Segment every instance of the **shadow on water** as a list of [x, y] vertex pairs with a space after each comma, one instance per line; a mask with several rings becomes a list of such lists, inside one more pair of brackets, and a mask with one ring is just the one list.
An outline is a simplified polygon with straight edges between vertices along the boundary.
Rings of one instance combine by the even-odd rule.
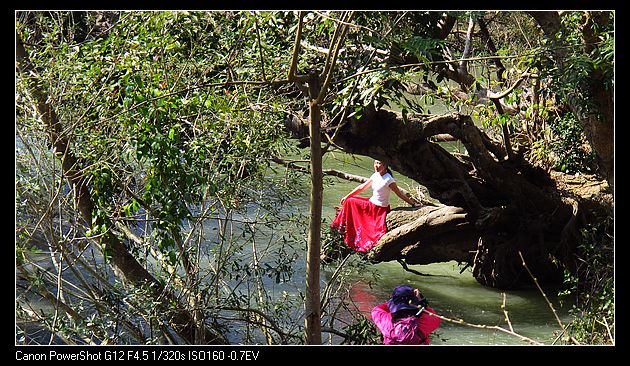
[[[473, 278], [469, 269], [460, 273], [461, 268], [454, 262], [408, 266], [411, 270], [430, 275], [422, 276], [406, 271], [397, 261], [376, 264], [369, 264], [369, 270], [355, 272], [347, 279], [349, 286], [348, 294], [355, 311], [370, 320], [370, 309], [389, 298], [394, 287], [401, 284], [409, 284], [420, 289], [428, 299], [432, 307], [441, 315], [451, 319], [462, 319], [469, 323], [508, 328], [502, 307], [504, 292], [482, 286]], [[505, 291], [507, 313], [516, 333], [550, 345], [560, 327], [539, 290]], [[469, 327], [444, 321], [431, 340], [433, 345], [521, 345], [527, 344], [515, 337], [496, 331]], [[300, 242], [295, 246], [299, 257], [291, 261], [293, 276], [285, 279], [264, 278], [265, 287], [274, 298], [286, 294], [300, 304], [300, 292], [304, 292], [305, 272], [305, 255]], [[368, 176], [373, 172], [372, 158], [354, 157], [342, 153], [326, 154], [323, 168], [340, 170], [353, 174]], [[324, 230], [334, 216], [334, 207], [339, 204], [339, 199], [356, 187], [358, 183], [327, 177], [323, 205]], [[54, 336], [33, 324], [24, 323], [20, 326], [29, 336], [38, 338], [40, 343], [57, 342]], [[419, 185], [394, 171], [398, 185], [413, 192]], [[569, 320], [567, 312], [560, 307], [554, 293], [548, 292], [549, 297], [565, 325]], [[322, 267], [321, 281], [323, 290], [335, 269], [335, 264]], [[308, 199], [298, 198], [289, 210], [297, 212], [308, 212]], [[273, 237], [271, 233], [265, 240], [261, 240], [259, 250], [273, 252]], [[214, 226], [208, 225], [205, 237], [210, 243], [217, 234]], [[291, 317], [299, 322], [303, 314], [303, 308], [297, 306]], [[406, 205], [394, 195], [391, 202], [393, 208]], [[236, 331], [230, 340], [235, 343], [244, 342]], [[339, 314], [351, 322], [351, 314]], [[278, 233], [286, 234], [287, 230], [276, 227]], [[297, 225], [292, 224], [291, 230], [299, 231]], [[259, 343], [265, 344], [262, 338]], [[337, 339], [334, 344], [341, 343]]]
[[[362, 315], [370, 319], [370, 309], [389, 298], [394, 287], [401, 284], [409, 284], [420, 289], [429, 300], [432, 307], [442, 316], [456, 320], [461, 319], [468, 323], [489, 326], [499, 326], [509, 329], [505, 314], [502, 308], [504, 292], [506, 297], [505, 308], [515, 333], [545, 344], [551, 344], [560, 328], [555, 315], [539, 290], [502, 291], [482, 286], [472, 277], [471, 270], [467, 269], [460, 273], [461, 267], [455, 262], [437, 263], [426, 265], [409, 265], [410, 269], [430, 276], [421, 276], [406, 270], [398, 262], [388, 262], [371, 265], [371, 271], [360, 272], [353, 278], [349, 293], [350, 298]], [[441, 324], [432, 340], [433, 345], [526, 345], [530, 344], [514, 336], [498, 331], [476, 328], [445, 321]], [[373, 172], [372, 159], [365, 157], [355, 157], [342, 153], [335, 153], [325, 157], [324, 168], [341, 170], [349, 173], [367, 177]], [[324, 190], [323, 216], [328, 224], [334, 217], [334, 206], [339, 205], [339, 199], [356, 187], [359, 183], [345, 181], [337, 178], [329, 178]], [[563, 324], [567, 325], [570, 320], [567, 310], [560, 307], [555, 290], [548, 290], [546, 294]], [[394, 171], [394, 176], [400, 186], [412, 192], [419, 187], [417, 183]], [[393, 194], [391, 204], [392, 208], [407, 205]], [[334, 267], [324, 269], [322, 276], [327, 282]], [[361, 195], [368, 196], [366, 192]]]
[[[489, 327], [498, 326], [509, 329], [502, 306], [505, 293], [505, 308], [515, 333], [527, 337], [544, 344], [551, 344], [560, 328], [551, 309], [538, 289], [511, 291], [503, 291], [482, 286], [472, 276], [469, 269], [460, 274], [460, 268], [456, 262], [438, 263], [427, 265], [417, 265], [409, 267], [434, 276], [419, 276], [404, 270], [397, 262], [377, 263], [373, 269], [378, 274], [378, 278], [362, 278], [358, 275], [353, 279], [349, 294], [351, 300], [362, 315], [369, 319], [371, 309], [389, 298], [394, 287], [401, 284], [407, 284], [420, 289], [436, 312], [440, 315], [453, 320], [463, 320], [467, 323]], [[526, 345], [530, 344], [514, 336], [495, 330], [478, 328], [446, 321], [442, 321], [441, 326], [432, 337], [432, 345]], [[546, 294], [564, 325], [568, 324], [570, 319], [566, 311], [559, 307], [557, 297], [551, 291]]]

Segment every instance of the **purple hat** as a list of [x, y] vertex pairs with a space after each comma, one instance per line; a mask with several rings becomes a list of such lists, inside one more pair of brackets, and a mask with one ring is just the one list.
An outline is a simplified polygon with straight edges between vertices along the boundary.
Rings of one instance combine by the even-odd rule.
[[387, 301], [388, 308], [392, 314], [396, 313], [402, 310], [418, 310], [419, 308], [420, 301], [416, 295], [415, 295], [412, 287], [408, 285], [402, 285], [395, 287], [392, 293], [392, 297]]

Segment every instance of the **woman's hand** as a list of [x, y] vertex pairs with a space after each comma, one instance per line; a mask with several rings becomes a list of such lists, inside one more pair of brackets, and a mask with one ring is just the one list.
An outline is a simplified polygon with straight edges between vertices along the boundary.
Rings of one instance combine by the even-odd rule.
[[346, 199], [347, 201], [348, 196], [343, 197], [340, 201], [340, 203], [342, 206], [345, 205]]

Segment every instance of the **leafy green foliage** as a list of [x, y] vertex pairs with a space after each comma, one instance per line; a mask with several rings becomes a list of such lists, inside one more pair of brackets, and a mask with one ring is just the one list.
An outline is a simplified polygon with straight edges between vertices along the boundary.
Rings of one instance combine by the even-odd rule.
[[553, 131], [558, 137], [551, 146], [551, 150], [557, 157], [554, 168], [565, 173], [574, 173], [579, 172], [588, 173], [592, 172], [594, 159], [594, 155], [590, 150], [584, 136], [582, 127], [576, 120], [570, 112], [561, 117], [554, 119], [550, 125]]
[[[260, 334], [251, 330], [271, 326], [236, 309], [229, 320], [221, 306], [258, 309], [275, 319], [274, 337], [283, 342], [296, 342], [301, 298], [266, 291], [293, 284], [305, 235], [304, 214], [287, 215], [285, 211], [303, 193], [297, 175], [276, 171], [268, 158], [286, 150], [288, 145], [281, 121], [285, 112], [305, 109], [303, 95], [293, 85], [271, 86], [263, 81], [284, 79], [291, 59], [298, 12], [18, 12], [15, 30], [24, 41], [35, 73], [70, 142], [69, 151], [79, 159], [81, 173], [88, 178], [94, 206], [92, 228], [81, 227], [73, 203], [73, 190], [62, 177], [26, 86], [32, 75], [18, 74], [16, 80], [16, 171], [16, 246], [19, 263], [27, 267], [42, 251], [32, 243], [42, 237], [61, 244], [83, 260], [88, 242], [107, 243], [107, 238], [116, 235], [161, 284], [175, 290], [189, 309], [202, 312], [201, 320], [252, 342], [260, 342]], [[521, 55], [503, 59], [505, 84], [492, 77], [490, 59], [469, 65], [475, 77], [473, 91], [483, 87], [503, 89], [527, 66], [555, 84], [540, 93], [550, 101], [554, 92], [564, 99], [578, 97], [591, 107], [592, 92], [585, 83], [589, 74], [600, 73], [606, 88], [613, 88], [614, 44], [613, 29], [594, 29], [600, 40], [592, 51], [581, 53], [580, 13], [567, 12], [562, 35], [570, 51], [568, 68], [557, 70], [551, 57], [556, 45], [544, 43], [530, 17], [518, 12], [448, 12], [457, 19], [455, 31], [447, 39], [439, 39], [436, 25], [443, 12], [356, 12], [341, 51], [323, 108], [325, 119], [341, 114], [360, 119], [365, 106], [400, 108], [407, 112], [425, 112], [438, 98], [446, 97], [450, 108], [472, 108], [484, 127], [495, 128], [507, 124], [517, 133], [524, 120], [500, 114], [474, 96], [450, 102], [456, 91], [447, 79], [443, 52], [458, 50], [469, 17], [487, 20], [500, 56]], [[168, 330], [148, 289], [126, 287], [91, 253], [88, 282], [109, 288], [107, 294], [87, 303], [77, 300], [93, 292], [87, 284], [78, 295], [67, 289], [67, 304], [84, 316], [85, 322], [41, 320], [54, 331], [61, 329], [73, 339], [86, 335], [118, 343], [165, 343]], [[298, 67], [300, 73], [323, 68], [340, 12], [307, 12]], [[579, 150], [581, 134], [574, 120], [568, 117], [554, 121], [559, 143], [549, 148], [538, 135], [533, 149], [539, 158], [558, 153], [564, 171], [587, 171], [590, 158]], [[360, 344], [377, 343], [373, 325], [363, 317], [344, 329]], [[528, 106], [529, 98], [518, 87], [505, 101], [547, 120], [546, 104]], [[49, 276], [33, 272], [24, 290], [56, 286]], [[436, 88], [417, 99], [410, 96], [406, 87], [422, 81]], [[473, 37], [473, 56], [492, 55], [480, 37]], [[324, 236], [324, 252], [340, 249], [338, 238]], [[125, 225], [138, 240], [122, 233], [117, 224]], [[594, 308], [608, 311], [612, 305], [603, 300]], [[245, 330], [233, 326], [234, 318], [247, 323]], [[399, 67], [414, 58], [422, 65]], [[146, 337], [135, 335], [134, 327], [145, 330]]]
[[586, 344], [614, 344], [615, 330], [615, 287], [614, 264], [614, 241], [611, 235], [615, 219], [608, 217], [599, 224], [591, 224], [582, 230], [582, 238], [578, 250], [578, 266], [576, 271], [565, 273], [565, 289], [560, 294], [571, 306], [570, 313], [573, 319], [569, 326], [569, 336], [573, 336], [580, 342]]
[[[295, 177], [269, 178], [270, 158], [287, 148], [282, 122], [282, 100], [260, 87], [228, 85], [229, 81], [262, 78], [257, 34], [245, 31], [257, 22], [282, 22], [281, 16], [204, 12], [158, 12], [100, 13], [100, 17], [79, 18], [79, 13], [21, 13], [16, 29], [28, 46], [30, 58], [47, 93], [71, 141], [71, 150], [81, 163], [82, 173], [89, 177], [91, 198], [94, 204], [92, 227], [84, 231], [73, 218], [72, 190], [60, 176], [28, 171], [27, 167], [42, 165], [48, 155], [26, 154], [27, 148], [36, 148], [32, 141], [44, 140], [37, 148], [45, 151], [45, 135], [37, 135], [37, 118], [30, 115], [28, 91], [22, 80], [30, 76], [19, 75], [20, 134], [28, 141], [15, 152], [25, 168], [20, 193], [23, 204], [24, 243], [20, 252], [27, 254], [28, 237], [40, 229], [35, 205], [51, 205], [45, 201], [57, 195], [54, 191], [41, 195], [31, 194], [28, 182], [40, 178], [52, 191], [61, 182], [64, 209], [54, 221], [72, 228], [69, 243], [83, 245], [86, 239], [98, 242], [106, 259], [110, 254], [106, 239], [115, 235], [128, 246], [130, 252], [151, 271], [162, 285], [174, 288], [194, 307], [203, 308], [206, 319], [214, 319], [220, 310], [214, 310], [230, 293], [242, 293], [245, 300], [235, 305], [271, 311], [277, 298], [265, 294], [264, 283], [267, 278], [280, 285], [292, 279], [297, 252], [294, 246], [304, 233], [281, 229], [284, 209], [298, 189], [285, 187], [295, 183]], [[121, 299], [127, 311], [120, 319], [149, 330], [169, 315], [157, 312], [151, 293], [122, 285], [111, 297]], [[94, 308], [82, 307], [71, 297], [68, 303], [89, 319], [73, 335], [103, 324], [104, 335], [125, 331], [105, 324], [113, 309], [94, 315]], [[58, 24], [71, 21], [87, 22], [84, 28], [102, 30], [74, 40], [76, 27], [60, 28]], [[281, 71], [267, 53], [265, 77], [272, 78]], [[134, 242], [123, 235], [115, 223], [125, 225], [139, 240]], [[144, 341], [132, 332], [115, 340], [120, 343]], [[95, 271], [108, 279], [107, 268], [94, 261]], [[232, 287], [227, 295], [216, 291], [228, 280]], [[265, 246], [253, 256], [252, 247], [263, 240]], [[269, 37], [267, 52], [280, 44]], [[164, 339], [149, 337], [152, 343], [163, 343]], [[267, 238], [261, 240], [261, 229], [264, 225]], [[215, 236], [208, 227], [222, 230]], [[30, 257], [20, 256], [26, 262]]]
[[[561, 46], [566, 48], [567, 60], [563, 68], [549, 67], [554, 76], [552, 87], [561, 99], [568, 100], [576, 100], [574, 104], [582, 106], [579, 113], [583, 115], [599, 114], [595, 95], [601, 91], [592, 85], [592, 77], [595, 73], [599, 74], [598, 78], [602, 83], [603, 89], [610, 90], [614, 85], [614, 19], [610, 20], [606, 25], [600, 26], [596, 23], [592, 24], [594, 36], [596, 40], [593, 45], [590, 40], [585, 40], [583, 32], [584, 14], [580, 12], [568, 12], [562, 16], [562, 28], [556, 37], [562, 42]], [[555, 44], [550, 45], [552, 51], [559, 45]], [[614, 12], [610, 12], [610, 17], [614, 18]]]
[[337, 230], [333, 230], [327, 225], [323, 225], [321, 237], [321, 255], [323, 264], [327, 264], [334, 260], [342, 258], [353, 252], [344, 242], [344, 235]]
[[428, 65], [432, 61], [435, 54], [437, 54], [440, 49], [445, 46], [446, 42], [441, 39], [428, 38], [421, 36], [413, 36], [406, 40], [401, 44], [402, 48], [410, 52], [418, 58], [422, 62]]
[[347, 334], [348, 338], [342, 344], [367, 345], [382, 344], [382, 335], [374, 323], [369, 319], [363, 316], [358, 316], [352, 324], [343, 327], [343, 331]]

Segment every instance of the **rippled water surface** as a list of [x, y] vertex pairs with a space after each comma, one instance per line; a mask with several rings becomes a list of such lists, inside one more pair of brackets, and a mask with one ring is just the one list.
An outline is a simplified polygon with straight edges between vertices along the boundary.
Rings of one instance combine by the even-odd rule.
[[[505, 292], [505, 310], [515, 333], [545, 344], [551, 344], [554, 340], [554, 333], [559, 331], [560, 327], [549, 305], [539, 290], [502, 291], [482, 286], [473, 278], [469, 268], [460, 273], [461, 269], [456, 262], [438, 263], [427, 265], [414, 265], [409, 268], [432, 276], [420, 276], [407, 271], [397, 262], [378, 263], [371, 267], [377, 272], [376, 280], [371, 272], [364, 278], [357, 277], [349, 294], [363, 314], [368, 317], [371, 308], [389, 297], [393, 288], [400, 284], [409, 284], [420, 289], [429, 300], [432, 307], [441, 315], [454, 320], [461, 319], [468, 323], [490, 327], [497, 326], [510, 329], [502, 306]], [[453, 345], [525, 345], [530, 344], [517, 337], [499, 331], [468, 326], [443, 321], [432, 340], [432, 344]], [[372, 164], [373, 158], [353, 158], [348, 155], [338, 153], [327, 155], [324, 161], [324, 169], [336, 169], [367, 177], [373, 172]], [[334, 215], [334, 206], [339, 205], [338, 200], [359, 184], [335, 178], [330, 179], [324, 190], [323, 214], [329, 223]], [[548, 290], [546, 294], [563, 324], [568, 324], [569, 318], [565, 309], [561, 308], [553, 290]], [[393, 171], [399, 187], [414, 191], [418, 184]], [[408, 205], [393, 194], [391, 204], [392, 208]], [[323, 276], [329, 275], [334, 268], [325, 270]], [[372, 192], [368, 190], [362, 194], [368, 196]], [[451, 147], [457, 149], [457, 144]]]

